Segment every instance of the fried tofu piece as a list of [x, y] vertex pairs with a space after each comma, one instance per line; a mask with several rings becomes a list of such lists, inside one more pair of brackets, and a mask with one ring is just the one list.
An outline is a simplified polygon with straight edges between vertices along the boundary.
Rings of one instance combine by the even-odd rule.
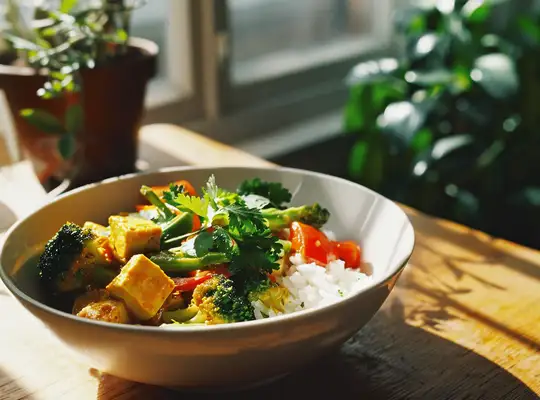
[[84, 307], [76, 315], [80, 317], [113, 323], [128, 324], [130, 320], [128, 311], [125, 305], [122, 301], [111, 299], [108, 299], [90, 303]]
[[112, 296], [123, 300], [132, 314], [142, 321], [148, 320], [158, 313], [159, 310], [172, 292], [175, 286], [174, 281], [163, 272], [159, 266], [154, 263], [144, 255], [140, 254], [132, 257], [110, 284], [106, 288]]
[[116, 256], [121, 262], [125, 262], [136, 254], [159, 251], [162, 231], [161, 227], [152, 221], [132, 216], [120, 216], [116, 215], [109, 218], [110, 232], [110, 241], [114, 252]]
[[83, 226], [83, 229], [86, 229], [91, 231], [95, 234], [99, 236], [107, 237], [109, 235], [109, 231], [107, 227], [101, 225], [90, 221], [86, 221]]

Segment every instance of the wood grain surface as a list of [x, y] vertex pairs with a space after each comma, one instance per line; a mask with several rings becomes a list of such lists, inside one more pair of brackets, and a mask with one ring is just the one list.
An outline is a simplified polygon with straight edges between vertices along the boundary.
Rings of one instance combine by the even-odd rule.
[[[74, 360], [71, 354], [14, 300], [4, 287], [0, 287], [0, 305], [3, 317], [0, 321], [0, 399], [99, 399], [262, 398], [326, 399], [337, 397], [351, 399], [537, 399], [540, 393], [540, 253], [449, 222], [432, 218], [405, 207], [415, 228], [418, 241], [413, 257], [388, 300], [372, 320], [336, 353], [278, 382], [240, 394], [209, 395], [182, 393], [126, 381], [100, 373]], [[159, 141], [159, 150], [173, 157], [170, 163], [202, 165], [271, 165], [264, 161], [173, 126], [148, 126], [141, 131], [142, 146]]]

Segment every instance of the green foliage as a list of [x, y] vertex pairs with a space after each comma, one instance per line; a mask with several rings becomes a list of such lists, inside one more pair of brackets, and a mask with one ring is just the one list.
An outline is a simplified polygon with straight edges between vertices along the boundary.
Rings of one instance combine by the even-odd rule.
[[344, 124], [346, 132], [356, 135], [357, 141], [350, 152], [349, 171], [352, 178], [388, 196], [429, 213], [452, 219], [479, 229], [540, 248], [540, 241], [534, 221], [540, 220], [538, 193], [540, 189], [540, 175], [535, 167], [540, 147], [540, 113], [536, 110], [540, 100], [540, 10], [533, 2], [521, 2], [517, 7], [512, 0], [457, 0], [445, 2], [425, 2], [424, 6], [412, 7], [397, 15], [395, 27], [404, 40], [403, 54], [399, 57], [361, 63], [352, 70], [347, 79], [350, 89], [349, 99], [344, 110]]
[[243, 196], [250, 195], [255, 195], [262, 196], [270, 201], [266, 205], [266, 207], [282, 208], [284, 204], [290, 202], [292, 198], [292, 195], [288, 189], [284, 188], [282, 184], [277, 182], [267, 182], [263, 181], [259, 178], [255, 178], [251, 180], [246, 180], [241, 183], [237, 189], [237, 193]]
[[79, 104], [75, 104], [67, 108], [65, 115], [65, 120], [64, 124], [57, 118], [53, 115], [43, 110], [29, 109], [20, 110], [20, 114], [27, 122], [45, 133], [59, 136], [58, 143], [58, 151], [61, 157], [65, 160], [70, 159], [74, 154], [76, 147], [76, 134], [82, 129], [83, 121], [83, 112], [82, 108]]
[[53, 115], [43, 110], [27, 109], [20, 110], [20, 114], [28, 123], [41, 130], [42, 132], [52, 134], [61, 134], [65, 132], [64, 128], [60, 120], [59, 120]]
[[[8, 0], [6, 20], [12, 28], [3, 33], [4, 37], [17, 53], [20, 60], [30, 67], [46, 70], [48, 78], [42, 88], [38, 89], [37, 95], [45, 100], [62, 97], [68, 93], [79, 92], [81, 88], [80, 70], [84, 68], [93, 68], [113, 61], [125, 53], [129, 37], [129, 21], [132, 9], [141, 6], [145, 1], [102, 0], [101, 5], [83, 0], [61, 0], [58, 9], [50, 9], [46, 0], [35, 12], [31, 27], [25, 22], [17, 1]], [[81, 103], [69, 107], [66, 111], [64, 126], [53, 116], [42, 110], [21, 110], [20, 114], [29, 123], [46, 133], [61, 135], [58, 142], [58, 150], [63, 159], [69, 159], [74, 155], [76, 144], [76, 135], [82, 130], [84, 117]]]

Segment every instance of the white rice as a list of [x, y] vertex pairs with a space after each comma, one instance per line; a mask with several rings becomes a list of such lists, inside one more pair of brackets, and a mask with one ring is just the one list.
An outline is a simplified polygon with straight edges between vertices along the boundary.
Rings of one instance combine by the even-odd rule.
[[[269, 317], [322, 307], [336, 302], [356, 292], [370, 284], [372, 278], [356, 269], [345, 268], [345, 263], [341, 260], [332, 261], [325, 268], [314, 263], [306, 263], [299, 253], [290, 257], [291, 266], [284, 277], [277, 279], [278, 283], [287, 288], [289, 292], [289, 297], [282, 313], [268, 308], [260, 301], [252, 302], [257, 320]], [[325, 232], [329, 238], [335, 239], [334, 234], [330, 232]]]

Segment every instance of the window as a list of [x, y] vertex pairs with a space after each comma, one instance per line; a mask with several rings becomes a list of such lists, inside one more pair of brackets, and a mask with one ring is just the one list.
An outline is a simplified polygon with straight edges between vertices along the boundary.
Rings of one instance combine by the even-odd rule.
[[189, 128], [200, 131], [225, 142], [236, 143], [251, 139], [255, 135], [265, 135], [317, 117], [328, 115], [332, 120], [332, 124], [324, 123], [315, 125], [329, 127], [336, 132], [340, 130], [341, 110], [348, 94], [343, 80], [350, 69], [361, 60], [384, 55], [391, 51], [391, 0], [200, 0], [201, 14], [207, 18], [202, 23], [203, 38], [201, 50], [206, 56], [204, 81], [215, 81], [214, 87], [205, 92], [206, 120], [188, 124]]
[[[391, 12], [393, 8], [411, 0], [148, 0], [144, 6], [133, 13], [132, 35], [155, 41], [160, 47], [158, 76], [150, 84], [147, 97], [147, 110], [145, 123], [162, 122], [181, 124], [222, 141], [234, 143], [288, 128], [305, 121], [317, 126], [339, 131], [340, 115], [347, 93], [344, 78], [352, 67], [361, 60], [386, 55], [392, 51]], [[315, 124], [314, 117], [326, 119]], [[328, 114], [334, 119], [328, 124]]]
[[153, 41], [159, 46], [158, 69], [158, 74], [150, 84], [147, 96], [147, 107], [152, 120], [165, 122], [179, 117], [184, 118], [193, 118], [200, 115], [200, 108], [194, 104], [199, 101], [195, 84], [193, 59], [194, 43], [193, 29], [198, 25], [192, 21], [192, 0], [151, 0], [133, 12], [132, 21], [131, 35]]
[[330, 63], [357, 55], [361, 51], [374, 48], [380, 44], [376, 34], [375, 16], [377, 11], [374, 0], [272, 0], [229, 0], [232, 48], [231, 61], [231, 79], [235, 84], [239, 84], [262, 80], [307, 69], [319, 64]]

